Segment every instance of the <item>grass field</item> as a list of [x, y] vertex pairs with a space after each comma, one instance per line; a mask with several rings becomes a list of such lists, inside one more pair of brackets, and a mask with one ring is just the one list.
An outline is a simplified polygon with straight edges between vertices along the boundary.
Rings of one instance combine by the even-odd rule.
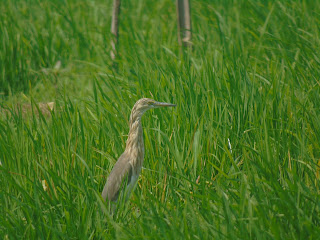
[[[43, 0], [3, 0], [0, 4], [0, 85], [1, 110], [0, 125], [0, 239], [317, 239], [320, 234], [320, 26], [320, 2], [316, 0], [286, 1], [254, 1], [192, 0], [193, 49], [181, 51], [177, 43], [176, 10], [174, 0], [152, 1], [122, 1], [118, 69], [114, 71], [110, 57], [110, 42], [111, 0]], [[175, 109], [157, 109], [147, 112], [143, 118], [146, 155], [143, 169], [137, 186], [127, 206], [112, 219], [109, 215], [100, 195], [108, 174], [124, 149], [128, 131], [128, 120], [132, 106], [142, 96], [177, 104]], [[49, 115], [37, 114], [37, 102], [56, 102], [55, 110]], [[28, 111], [22, 108], [30, 103]]]

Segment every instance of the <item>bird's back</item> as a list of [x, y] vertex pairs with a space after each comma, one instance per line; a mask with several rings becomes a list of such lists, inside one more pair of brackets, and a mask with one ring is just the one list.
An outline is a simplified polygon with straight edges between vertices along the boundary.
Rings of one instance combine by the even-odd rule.
[[132, 165], [133, 159], [130, 158], [130, 154], [129, 154], [125, 151], [119, 158], [112, 170], [103, 189], [102, 196], [104, 200], [108, 199], [110, 201], [117, 201], [118, 199], [120, 190], [122, 185], [126, 188], [126, 192], [128, 197], [129, 196], [134, 187], [135, 184], [138, 179], [139, 175], [134, 170]]

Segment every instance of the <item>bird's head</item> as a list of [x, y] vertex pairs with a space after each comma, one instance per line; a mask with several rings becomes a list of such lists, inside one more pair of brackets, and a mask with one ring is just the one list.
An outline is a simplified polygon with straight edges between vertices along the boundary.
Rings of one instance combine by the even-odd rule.
[[160, 102], [158, 102], [152, 99], [146, 98], [142, 98], [136, 102], [132, 110], [130, 119], [131, 121], [142, 116], [143, 113], [150, 109], [164, 107], [172, 107], [176, 106], [175, 104]]
[[138, 100], [135, 104], [133, 108], [135, 111], [144, 113], [146, 111], [153, 108], [166, 107], [172, 107], [176, 106], [175, 104], [160, 102], [158, 102], [152, 99], [146, 98], [141, 98], [143, 99]]

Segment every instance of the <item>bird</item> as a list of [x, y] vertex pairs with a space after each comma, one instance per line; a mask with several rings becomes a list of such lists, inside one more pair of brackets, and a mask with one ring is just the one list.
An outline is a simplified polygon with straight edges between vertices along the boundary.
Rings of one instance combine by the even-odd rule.
[[141, 117], [147, 110], [155, 108], [166, 107], [175, 107], [176, 105], [171, 103], [159, 102], [152, 99], [146, 98], [142, 98], [135, 103], [132, 109], [129, 121], [130, 128], [126, 144], [125, 150], [119, 158], [115, 164], [108, 177], [102, 192], [102, 197], [104, 201], [108, 200], [113, 203], [117, 202], [120, 197], [120, 193], [124, 196], [124, 200], [127, 201], [129, 198], [135, 186], [140, 174], [144, 159], [144, 155], [145, 153], [144, 149], [143, 130], [141, 122]]

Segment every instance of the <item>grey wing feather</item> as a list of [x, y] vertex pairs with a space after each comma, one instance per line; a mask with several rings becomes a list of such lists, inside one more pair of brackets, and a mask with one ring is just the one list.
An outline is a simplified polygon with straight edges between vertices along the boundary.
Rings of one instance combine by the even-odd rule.
[[117, 201], [119, 193], [120, 188], [123, 181], [124, 180], [128, 179], [128, 185], [130, 181], [132, 174], [132, 167], [130, 163], [129, 162], [129, 157], [128, 155], [125, 151], [119, 158], [115, 165], [114, 166], [109, 176], [105, 185], [102, 193], [102, 197], [104, 200], [108, 199], [110, 201]]

